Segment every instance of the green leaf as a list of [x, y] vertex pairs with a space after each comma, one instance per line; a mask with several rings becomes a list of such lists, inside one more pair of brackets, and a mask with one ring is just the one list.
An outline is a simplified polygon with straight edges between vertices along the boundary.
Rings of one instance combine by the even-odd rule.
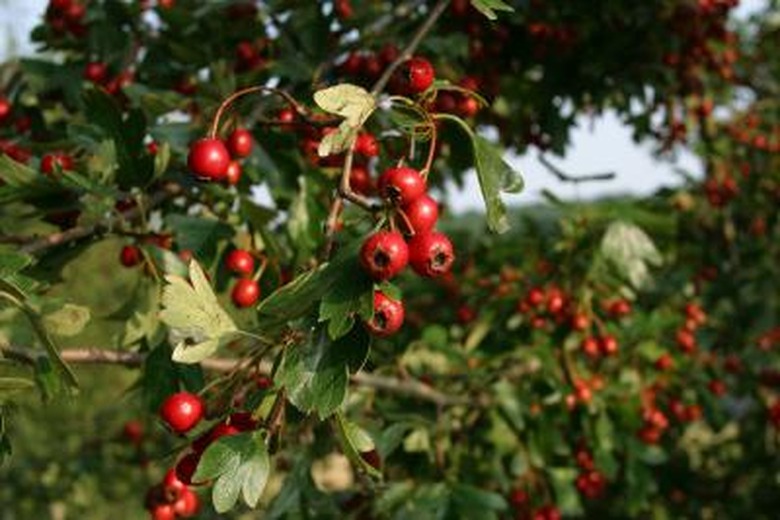
[[466, 484], [459, 484], [452, 485], [452, 507], [457, 511], [459, 516], [465, 518], [498, 518], [497, 513], [508, 510], [508, 504], [502, 495], [497, 493], [488, 491]]
[[506, 208], [500, 196], [501, 191], [516, 193], [523, 189], [523, 183], [522, 176], [511, 167], [503, 158], [500, 150], [486, 139], [473, 133], [472, 138], [475, 160], [475, 165], [481, 190], [486, 207], [488, 226], [495, 233], [505, 233], [509, 228]]
[[221, 240], [227, 240], [232, 238], [234, 232], [232, 227], [219, 220], [212, 218], [206, 218], [177, 214], [171, 214], [166, 218], [166, 222], [174, 232], [176, 237], [176, 242], [180, 248], [189, 250], [198, 256], [209, 257], [215, 254], [217, 243]]
[[359, 128], [368, 118], [376, 107], [376, 99], [362, 87], [350, 84], [341, 84], [317, 91], [314, 95], [314, 100], [321, 109], [329, 113], [344, 117], [350, 127]]
[[175, 345], [173, 360], [182, 363], [197, 363], [210, 356], [224, 344], [235, 338], [237, 329], [231, 318], [221, 307], [200, 265], [194, 259], [190, 264], [190, 281], [175, 275], [166, 275], [167, 284], [163, 290], [161, 319], [169, 326]]
[[601, 243], [601, 253], [634, 288], [643, 288], [650, 280], [650, 266], [659, 266], [663, 260], [652, 239], [640, 228], [632, 223], [621, 221], [616, 221], [607, 228]]
[[324, 330], [315, 330], [307, 343], [291, 347], [285, 352], [276, 377], [276, 383], [286, 388], [291, 402], [304, 413], [316, 412], [320, 418], [325, 418], [337, 410], [345, 399], [349, 382], [349, 373], [359, 370], [367, 358], [370, 342], [369, 336], [362, 326], [355, 326], [351, 332], [335, 341], [330, 341]]
[[352, 278], [349, 282], [335, 284], [334, 288], [323, 297], [319, 310], [319, 322], [328, 322], [328, 333], [331, 339], [337, 339], [349, 332], [354, 325], [356, 315], [366, 320], [370, 320], [373, 314], [373, 282], [357, 265], [355, 270], [350, 270]]
[[68, 303], [58, 310], [48, 314], [43, 317], [44, 325], [53, 333], [60, 336], [74, 336], [80, 333], [91, 319], [90, 309], [83, 306]]
[[514, 12], [514, 8], [502, 0], [471, 0], [471, 5], [489, 19], [493, 20], [497, 19], [497, 15], [496, 11]]
[[14, 377], [0, 377], [0, 399], [7, 395], [32, 389], [35, 387], [35, 383], [29, 379]]
[[318, 156], [325, 157], [332, 155], [336, 155], [347, 151], [354, 141], [358, 133], [358, 127], [351, 126], [349, 122], [345, 120], [339, 126], [336, 130], [325, 135], [321, 140], [318, 147]]
[[575, 485], [575, 481], [578, 473], [576, 469], [572, 468], [548, 468], [548, 472], [551, 478], [551, 482], [555, 491], [556, 504], [564, 515], [571, 516], [580, 516], [583, 511], [581, 500]]
[[0, 204], [5, 204], [29, 197], [41, 198], [51, 194], [55, 194], [62, 191], [62, 187], [49, 177], [31, 168], [12, 159], [4, 154], [0, 154], [0, 185], [0, 197]]
[[212, 501], [217, 512], [224, 513], [232, 509], [240, 496], [249, 507], [256, 507], [265, 488], [270, 474], [270, 461], [262, 432], [248, 432], [222, 437], [210, 445], [201, 458], [193, 478], [194, 483], [216, 479], [212, 492]]
[[375, 478], [381, 478], [381, 472], [376, 468], [365, 460], [360, 454], [370, 452], [377, 450], [375, 444], [369, 433], [353, 422], [345, 418], [342, 413], [337, 412], [335, 416], [336, 426], [344, 453], [353, 464]]
[[9, 246], [2, 245], [0, 248], [0, 278], [4, 278], [17, 273], [21, 271], [32, 263], [32, 257], [28, 255], [15, 250]]
[[257, 309], [261, 319], [267, 322], [282, 323], [296, 319], [308, 314], [325, 295], [330, 292], [334, 284], [341, 283], [349, 284], [356, 271], [354, 269], [357, 264], [357, 252], [361, 245], [359, 241], [355, 241], [341, 250], [331, 262], [322, 265], [316, 269], [303, 274], [275, 291], [260, 303]]

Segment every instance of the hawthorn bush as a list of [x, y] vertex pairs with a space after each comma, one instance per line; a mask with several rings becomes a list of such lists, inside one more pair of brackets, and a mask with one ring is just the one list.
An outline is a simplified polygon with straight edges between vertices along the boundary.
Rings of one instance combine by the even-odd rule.
[[[450, 1], [360, 2], [51, 0], [33, 35], [41, 54], [0, 68], [0, 404], [0, 500], [3, 518], [319, 518], [774, 518], [780, 507], [778, 476], [780, 297], [780, 106], [780, 10], [776, 0], [751, 21], [731, 17], [738, 0]], [[612, 110], [662, 154], [686, 147], [701, 156], [706, 175], [652, 196], [574, 204], [549, 195], [546, 204], [508, 212], [502, 197], [522, 190], [525, 180], [502, 158], [505, 149], [535, 149], [551, 173], [568, 182], [608, 180], [611, 175], [573, 176], [557, 169], [544, 154], [563, 152], [578, 117]], [[476, 174], [485, 204], [485, 215], [450, 216], [444, 187]]]

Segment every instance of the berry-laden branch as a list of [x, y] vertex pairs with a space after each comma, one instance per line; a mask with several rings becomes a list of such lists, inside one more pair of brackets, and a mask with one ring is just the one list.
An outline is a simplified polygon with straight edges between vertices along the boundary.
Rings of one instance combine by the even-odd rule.
[[34, 254], [42, 252], [50, 248], [88, 237], [106, 230], [110, 230], [125, 221], [135, 221], [143, 216], [143, 212], [156, 207], [164, 202], [181, 194], [183, 187], [174, 183], [166, 183], [161, 189], [150, 196], [148, 202], [142, 207], [135, 207], [121, 213], [117, 216], [108, 218], [103, 222], [86, 226], [79, 226], [34, 240], [22, 246], [20, 250], [25, 253]]
[[[357, 385], [434, 403], [439, 406], [465, 405], [471, 403], [468, 399], [444, 394], [420, 382], [413, 380], [406, 380], [361, 372], [351, 376], [351, 381]], [[137, 368], [142, 366], [146, 357], [144, 353], [93, 348], [73, 348], [60, 351], [60, 356], [66, 363], [86, 365], [117, 365], [128, 368]], [[226, 373], [247, 368], [252, 365], [252, 361], [244, 359], [211, 358], [201, 361], [201, 367], [208, 371]], [[4, 358], [31, 365], [39, 358], [45, 356], [44, 352], [37, 350], [0, 344], [0, 353]], [[257, 365], [257, 375], [269, 375], [272, 371], [272, 364], [260, 361]]]

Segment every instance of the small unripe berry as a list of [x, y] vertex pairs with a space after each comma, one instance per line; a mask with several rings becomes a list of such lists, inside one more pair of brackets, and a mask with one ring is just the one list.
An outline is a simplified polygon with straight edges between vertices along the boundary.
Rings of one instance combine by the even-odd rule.
[[380, 231], [368, 237], [362, 246], [360, 254], [361, 263], [370, 276], [375, 280], [386, 280], [395, 276], [405, 268], [409, 260], [409, 249], [401, 234], [395, 231]]
[[162, 405], [160, 411], [160, 416], [165, 423], [175, 432], [181, 434], [185, 433], [195, 427], [202, 418], [204, 414], [204, 406], [202, 400], [197, 395], [187, 392], [179, 392], [168, 397]]
[[445, 274], [450, 271], [454, 262], [454, 253], [452, 244], [446, 235], [436, 232], [415, 236], [409, 243], [409, 263], [415, 272], [421, 276], [428, 277], [437, 277]]
[[237, 281], [231, 294], [231, 299], [236, 306], [240, 308], [245, 308], [253, 305], [260, 299], [260, 288], [258, 282], [251, 279], [245, 278]]

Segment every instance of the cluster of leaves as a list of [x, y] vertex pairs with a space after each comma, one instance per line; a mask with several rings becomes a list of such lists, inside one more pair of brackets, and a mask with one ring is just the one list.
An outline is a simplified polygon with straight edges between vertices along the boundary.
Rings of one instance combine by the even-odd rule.
[[[10, 453], [5, 402], [37, 387], [46, 399], [71, 393], [78, 385], [60, 350], [100, 359], [84, 345], [112, 354], [106, 360], [141, 367], [130, 394], [147, 426], [147, 443], [125, 443], [133, 461], [171, 467], [188, 452], [152, 421], [163, 399], [181, 388], [198, 393], [207, 401], [208, 424], [191, 433], [196, 440], [240, 412], [251, 416], [252, 430], [222, 437], [204, 451], [192, 482], [210, 482], [210, 498], [217, 513], [262, 505], [270, 518], [349, 515], [400, 518], [526, 518], [545, 510], [590, 517], [687, 516], [707, 509], [732, 517], [771, 515], [777, 508], [775, 412], [771, 419], [780, 373], [773, 352], [778, 335], [778, 179], [776, 54], [763, 37], [778, 30], [766, 22], [745, 42], [754, 78], [738, 78], [757, 93], [756, 103], [728, 125], [711, 118], [712, 110], [694, 110], [709, 178], [647, 200], [537, 208], [511, 216], [500, 194], [522, 189], [522, 180], [501, 157], [501, 149], [472, 129], [480, 124], [493, 126], [500, 140], [520, 150], [531, 144], [561, 152], [576, 114], [610, 107], [622, 112], [643, 136], [668, 137], [650, 130], [660, 109], [672, 131], [679, 104], [698, 107], [705, 94], [725, 99], [734, 41], [725, 27], [731, 1], [631, 3], [603, 0], [584, 9], [575, 2], [454, 1], [420, 47], [441, 72], [432, 89], [417, 99], [376, 97], [359, 86], [341, 84], [343, 67], [352, 53], [372, 54], [394, 42], [407, 41], [441, 3], [356, 2], [348, 16], [332, 2], [203, 2], [179, 0], [148, 9], [145, 2], [90, 1], [81, 24], [64, 31], [51, 10], [33, 37], [61, 60], [26, 59], [3, 68], [4, 91], [14, 110], [1, 120], [0, 193], [0, 348], [2, 352], [0, 454]], [[432, 190], [475, 166], [486, 205], [486, 217], [454, 219], [447, 224], [458, 249], [458, 269], [434, 285], [409, 276], [375, 285], [356, 259], [361, 238], [378, 224], [349, 206], [342, 216], [343, 230], [326, 229], [340, 172], [307, 152], [305, 140], [316, 134], [319, 156], [340, 154], [363, 130], [379, 134], [383, 152], [368, 167], [423, 161], [428, 147], [438, 153], [429, 181]], [[272, 81], [289, 96], [237, 103], [227, 127], [249, 127], [257, 140], [237, 186], [198, 183], [186, 170], [188, 144], [204, 133], [212, 108], [238, 88]], [[236, 310], [229, 303], [225, 254], [236, 246], [259, 255], [262, 298], [256, 309]], [[406, 327], [395, 338], [372, 341], [361, 323], [372, 318], [375, 289], [407, 301]], [[443, 111], [439, 91], [463, 99], [476, 94], [454, 84], [467, 75], [488, 100], [477, 116]], [[130, 270], [119, 265], [120, 248], [129, 243], [139, 248], [142, 265]], [[615, 342], [598, 357], [583, 352], [582, 343], [592, 335]], [[122, 444], [100, 443], [86, 463], [122, 453]], [[64, 484], [53, 490], [80, 513], [84, 498]], [[273, 118], [291, 99], [300, 99], [292, 126]], [[45, 168], [45, 155], [68, 154], [74, 163]], [[100, 80], [82, 74], [95, 61], [107, 68]], [[745, 137], [735, 130], [749, 117], [759, 118]], [[262, 206], [253, 194], [260, 185], [271, 199]], [[20, 496], [33, 477], [6, 489]], [[20, 512], [44, 508], [24, 502]], [[322, 136], [317, 125], [338, 128]], [[630, 311], [611, 311], [616, 300]], [[355, 79], [370, 86], [376, 76]]]

